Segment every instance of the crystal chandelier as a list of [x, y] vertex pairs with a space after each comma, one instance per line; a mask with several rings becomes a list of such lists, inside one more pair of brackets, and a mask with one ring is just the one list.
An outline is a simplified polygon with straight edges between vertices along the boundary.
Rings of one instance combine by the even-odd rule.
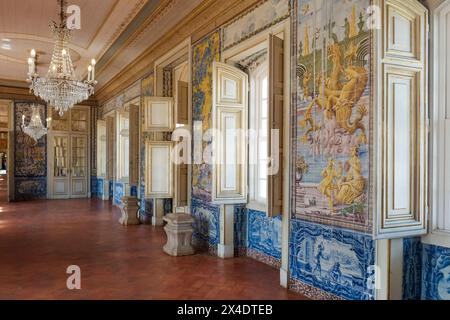
[[29, 68], [28, 79], [31, 82], [30, 89], [34, 94], [42, 99], [55, 108], [61, 115], [76, 104], [89, 98], [94, 92], [94, 86], [97, 82], [95, 80], [95, 61], [93, 58], [88, 68], [88, 78], [84, 81], [79, 80], [75, 75], [74, 69], [70, 55], [68, 44], [71, 34], [71, 30], [67, 27], [66, 0], [59, 0], [60, 8], [60, 21], [59, 26], [55, 21], [51, 27], [54, 37], [55, 42], [51, 62], [46, 77], [40, 77], [36, 72], [36, 63], [37, 57], [35, 49], [32, 49], [28, 61]]
[[32, 115], [29, 123], [27, 127], [25, 124], [25, 115], [22, 115], [22, 123], [21, 127], [24, 133], [33, 138], [36, 142], [45, 135], [47, 134], [48, 130], [48, 126], [51, 119], [49, 118], [45, 121], [47, 121], [47, 127], [43, 126], [39, 110], [39, 107], [33, 104], [32, 109]]

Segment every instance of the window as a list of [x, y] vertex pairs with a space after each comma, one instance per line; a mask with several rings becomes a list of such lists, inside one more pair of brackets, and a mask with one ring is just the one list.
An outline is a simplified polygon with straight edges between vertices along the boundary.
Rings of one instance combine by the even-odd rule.
[[268, 169], [268, 105], [268, 75], [267, 64], [265, 63], [260, 66], [251, 74], [250, 95], [251, 99], [250, 104], [250, 144], [249, 149], [250, 171], [250, 204], [265, 208], [267, 201]]
[[431, 217], [430, 222], [431, 228], [431, 234], [424, 239], [425, 242], [450, 247], [450, 133], [450, 58], [447, 51], [450, 44], [450, 32], [447, 27], [450, 23], [450, 1], [446, 0], [434, 13], [433, 34], [433, 44], [434, 58], [432, 61], [434, 66], [433, 87], [431, 92], [432, 118], [432, 141], [431, 146], [432, 156], [429, 161], [432, 166], [431, 175]]
[[119, 113], [118, 122], [118, 179], [121, 180], [128, 179], [129, 175], [129, 122], [128, 113]]
[[106, 122], [103, 120], [98, 120], [97, 123], [97, 176], [100, 177], [106, 177], [106, 150]]

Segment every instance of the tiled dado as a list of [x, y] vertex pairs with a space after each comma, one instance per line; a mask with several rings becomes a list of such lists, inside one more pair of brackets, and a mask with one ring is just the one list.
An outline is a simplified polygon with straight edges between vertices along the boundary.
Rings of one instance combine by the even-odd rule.
[[290, 234], [290, 262], [291, 278], [306, 285], [311, 286], [344, 299], [355, 300], [366, 300], [374, 298], [373, 282], [375, 253], [374, 242], [369, 235], [349, 230], [326, 226], [299, 220], [292, 220]]
[[114, 185], [114, 204], [119, 205], [122, 203], [121, 199], [124, 195], [124, 187], [123, 183], [117, 182], [115, 182]]
[[295, 279], [290, 279], [289, 284], [289, 289], [296, 292], [300, 293], [308, 298], [315, 300], [343, 300], [342, 298], [332, 294], [324, 291], [320, 289], [307, 284]]
[[247, 210], [245, 206], [239, 205], [235, 206], [234, 213], [234, 244], [237, 255], [241, 255], [237, 251], [242, 248], [247, 248]]
[[191, 203], [191, 213], [194, 220], [193, 226], [194, 228], [193, 238], [197, 248], [209, 248], [209, 246], [217, 247], [220, 240], [220, 216], [219, 207], [215, 206], [210, 203], [204, 201], [197, 198], [192, 198]]
[[94, 197], [98, 195], [98, 189], [97, 184], [98, 186], [98, 180], [96, 176], [91, 176], [91, 180], [90, 181], [91, 185], [90, 188], [91, 192], [91, 196]]
[[427, 300], [450, 300], [450, 248], [446, 248], [437, 246], [423, 244], [422, 269], [422, 299]]
[[421, 298], [422, 256], [423, 250], [423, 246], [419, 237], [414, 238], [407, 238], [403, 239], [403, 300], [418, 300]]
[[109, 199], [112, 199], [113, 197], [114, 192], [113, 185], [113, 180], [109, 180]]
[[279, 260], [281, 259], [281, 244], [282, 240], [281, 215], [273, 218], [268, 218], [264, 212], [252, 210], [248, 210], [247, 216], [248, 222], [248, 237], [247, 235], [248, 248]]
[[276, 258], [265, 254], [253, 249], [247, 248], [246, 252], [246, 256], [263, 263], [268, 265], [274, 268], [279, 269], [281, 268], [281, 259]]

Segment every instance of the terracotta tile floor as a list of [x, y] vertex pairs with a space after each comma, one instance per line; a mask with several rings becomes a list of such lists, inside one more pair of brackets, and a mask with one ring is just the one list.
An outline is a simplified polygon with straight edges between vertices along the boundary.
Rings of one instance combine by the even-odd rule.
[[[161, 251], [165, 240], [164, 230], [142, 225], [138, 226], [122, 227], [117, 223], [120, 213], [117, 208], [112, 208], [109, 203], [96, 200], [66, 200], [64, 201], [36, 201], [6, 204], [0, 204], [0, 299], [302, 299], [303, 297], [279, 287], [279, 271], [248, 258], [238, 258], [225, 260], [205, 255], [175, 258], [166, 255]], [[81, 267], [81, 290], [70, 291], [66, 287], [67, 274], [65, 269], [70, 265], [77, 265]]]

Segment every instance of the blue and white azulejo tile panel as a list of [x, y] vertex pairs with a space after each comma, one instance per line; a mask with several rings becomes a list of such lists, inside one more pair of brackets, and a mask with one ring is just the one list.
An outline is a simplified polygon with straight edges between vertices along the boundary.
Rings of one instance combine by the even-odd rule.
[[209, 203], [196, 198], [192, 198], [191, 203], [191, 213], [194, 220], [193, 227], [194, 225], [194, 232], [193, 236], [199, 240], [207, 242], [211, 245], [215, 245], [219, 243], [220, 239], [220, 212], [219, 207], [213, 205]]
[[423, 244], [422, 274], [422, 299], [429, 300], [450, 300], [450, 248], [445, 248], [437, 246]]
[[420, 300], [421, 296], [421, 284], [422, 262], [423, 246], [420, 237], [414, 238], [407, 238], [403, 239], [403, 300]]
[[282, 224], [281, 215], [273, 218], [268, 218], [264, 212], [252, 210], [248, 210], [248, 248], [255, 250], [275, 258], [277, 259], [281, 259]]
[[116, 182], [114, 184], [114, 204], [119, 205], [123, 202], [120, 201], [124, 194], [124, 186], [122, 183]]
[[340, 228], [325, 226], [300, 220], [292, 220], [291, 225], [290, 254], [290, 268], [292, 277], [307, 284], [348, 300], [366, 300], [374, 298], [374, 267], [375, 253], [374, 242], [369, 235]]

